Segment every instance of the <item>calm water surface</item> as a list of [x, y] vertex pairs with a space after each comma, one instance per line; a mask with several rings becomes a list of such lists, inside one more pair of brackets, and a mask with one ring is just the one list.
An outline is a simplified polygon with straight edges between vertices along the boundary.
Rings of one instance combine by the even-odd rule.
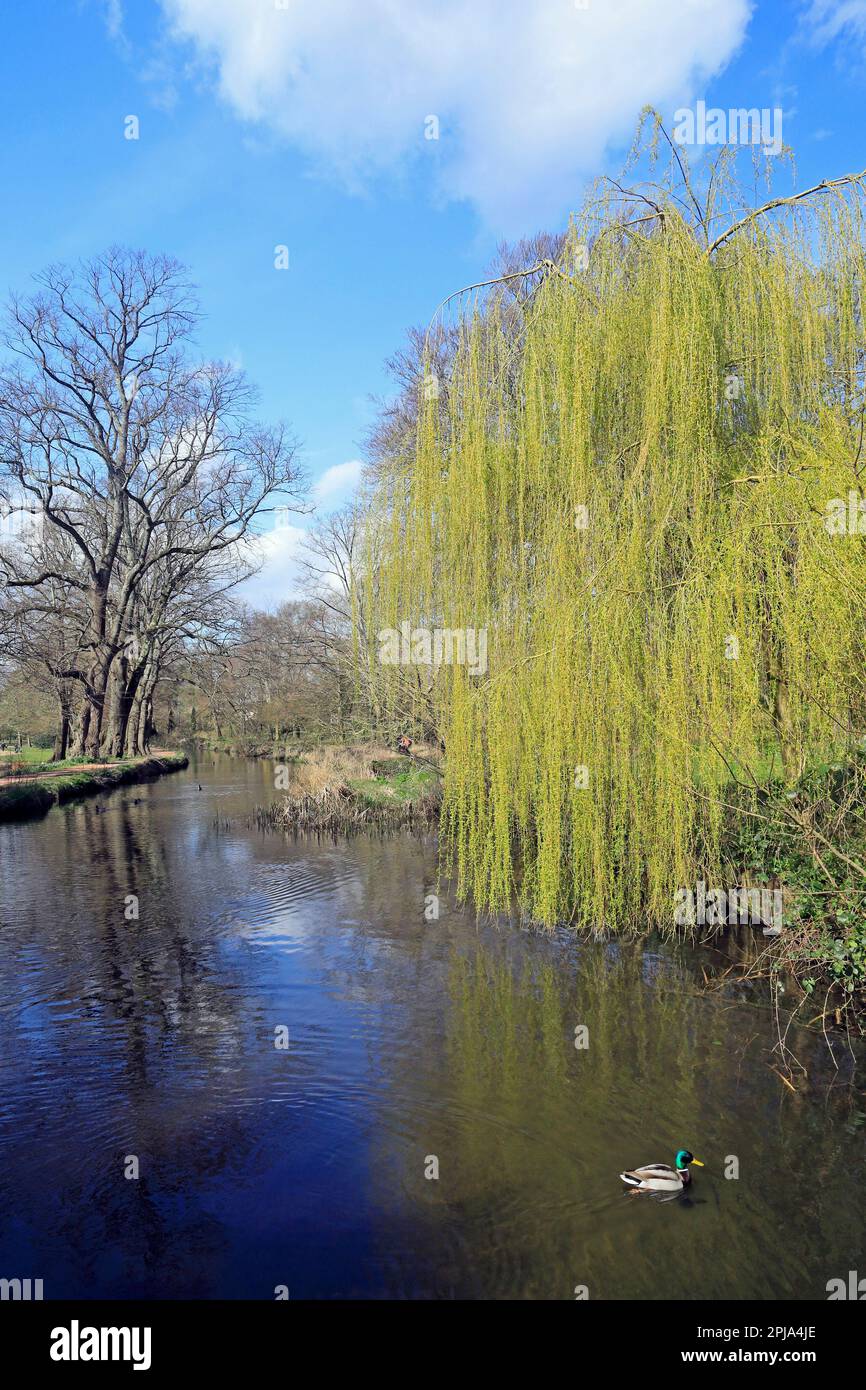
[[[826, 1298], [825, 1282], [863, 1264], [864, 1082], [834, 1069], [820, 1039], [792, 1032], [790, 1039], [810, 1076], [792, 1096], [771, 1071], [774, 1017], [758, 1000], [709, 1001], [696, 993], [706, 953], [658, 944], [582, 943], [477, 921], [444, 897], [439, 922], [425, 922], [424, 899], [435, 888], [435, 844], [408, 835], [323, 842], [287, 839], [249, 827], [247, 813], [274, 795], [272, 765], [206, 755], [184, 773], [54, 810], [42, 821], [0, 828], [0, 1276], [43, 1278], [46, 1297], [271, 1297], [284, 1284], [292, 1297], [572, 1298], [579, 1284], [594, 1298]], [[706, 1161], [689, 1195], [665, 1204], [624, 1195], [616, 1174], [623, 1166], [670, 1159], [681, 1144]], [[125, 920], [125, 899], [139, 897], [140, 919]], [[139, 1158], [139, 1180], [123, 1177], [128, 1155]], [[740, 1179], [725, 1180], [727, 1156], [739, 1158]], [[589, 1049], [573, 1046], [578, 1024], [589, 1029]], [[438, 1158], [439, 1181], [424, 1178], [428, 1156]], [[287, 1052], [273, 1045], [280, 1027], [290, 1030]]]

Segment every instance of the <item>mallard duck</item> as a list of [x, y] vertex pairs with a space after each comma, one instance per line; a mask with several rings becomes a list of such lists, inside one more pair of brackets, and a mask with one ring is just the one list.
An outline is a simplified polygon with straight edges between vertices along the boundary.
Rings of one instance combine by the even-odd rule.
[[675, 1169], [666, 1164], [652, 1164], [623, 1172], [619, 1176], [624, 1183], [635, 1190], [665, 1192], [677, 1192], [688, 1186], [691, 1181], [689, 1165], [693, 1163], [701, 1167], [706, 1166], [688, 1150], [680, 1149], [675, 1156]]

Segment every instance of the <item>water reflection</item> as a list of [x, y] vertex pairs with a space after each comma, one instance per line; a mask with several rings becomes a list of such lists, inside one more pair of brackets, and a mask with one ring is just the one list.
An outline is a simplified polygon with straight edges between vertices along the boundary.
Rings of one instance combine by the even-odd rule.
[[[570, 1297], [580, 1283], [595, 1297], [823, 1297], [826, 1280], [855, 1267], [862, 1244], [860, 1130], [846, 1127], [862, 1098], [848, 1086], [820, 1084], [832, 1069], [820, 1040], [799, 1034], [796, 1048], [814, 1084], [792, 1097], [768, 1068], [773, 1023], [767, 1010], [696, 997], [697, 960], [689, 949], [601, 942], [586, 945], [477, 922], [445, 900], [439, 922], [424, 921], [424, 897], [436, 879], [434, 844], [410, 837], [296, 842], [248, 828], [246, 815], [274, 786], [269, 765], [208, 757], [181, 774], [144, 788], [57, 809], [40, 823], [0, 827], [0, 1172], [0, 1275], [44, 1278], [46, 1296], [272, 1297], [276, 1284], [288, 1284], [292, 1296]], [[685, 1143], [708, 1162], [688, 1199], [664, 1205], [628, 1199], [615, 1176], [624, 1165], [670, 1158]], [[723, 1178], [727, 1155], [740, 1159], [740, 1180]], [[123, 1178], [127, 1155], [139, 1157], [140, 1179]], [[290, 1029], [289, 1052], [274, 1048], [274, 1029]], [[426, 1158], [439, 1159], [439, 1181], [424, 1179]], [[576, 1026], [588, 1028], [589, 1049], [574, 1048]], [[139, 898], [139, 919], [125, 915], [130, 894]]]

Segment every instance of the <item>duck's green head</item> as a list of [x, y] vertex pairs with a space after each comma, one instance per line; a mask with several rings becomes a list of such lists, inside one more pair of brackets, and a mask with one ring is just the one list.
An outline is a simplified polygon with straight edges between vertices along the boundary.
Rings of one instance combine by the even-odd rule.
[[680, 1171], [687, 1170], [689, 1165], [693, 1163], [697, 1166], [705, 1166], [701, 1161], [696, 1159], [690, 1151], [682, 1149], [677, 1152], [676, 1159], [676, 1168]]

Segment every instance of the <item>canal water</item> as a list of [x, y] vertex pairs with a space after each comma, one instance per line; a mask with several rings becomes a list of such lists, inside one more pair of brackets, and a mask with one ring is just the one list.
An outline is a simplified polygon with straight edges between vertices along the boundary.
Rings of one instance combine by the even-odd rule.
[[[0, 1278], [42, 1278], [45, 1297], [271, 1298], [282, 1288], [293, 1298], [472, 1298], [589, 1299], [826, 1298], [826, 1283], [863, 1264], [864, 1079], [839, 1047], [837, 1071], [821, 1037], [792, 1028], [787, 1040], [807, 1072], [792, 1095], [772, 1069], [780, 1012], [769, 1007], [763, 985], [724, 1000], [701, 995], [705, 948], [536, 934], [507, 921], [480, 923], [443, 889], [436, 919], [435, 840], [409, 834], [316, 840], [261, 831], [247, 817], [274, 796], [272, 764], [206, 754], [181, 774], [54, 809], [41, 821], [0, 828]], [[671, 1159], [681, 1146], [705, 1160], [690, 1191], [671, 1203], [628, 1196], [616, 1176], [623, 1167]]]

